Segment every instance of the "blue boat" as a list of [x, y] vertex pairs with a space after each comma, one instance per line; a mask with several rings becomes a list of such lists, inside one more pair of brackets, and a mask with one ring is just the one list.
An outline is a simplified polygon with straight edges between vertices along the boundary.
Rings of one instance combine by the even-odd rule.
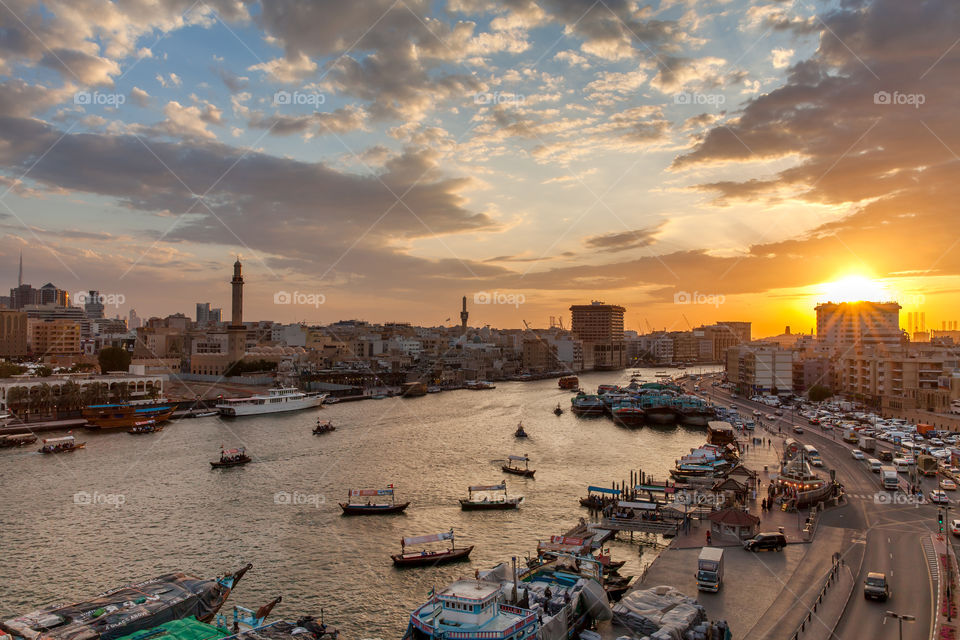
[[571, 400], [571, 410], [576, 415], [602, 415], [604, 412], [604, 405], [599, 396], [590, 394], [584, 394], [580, 393]]

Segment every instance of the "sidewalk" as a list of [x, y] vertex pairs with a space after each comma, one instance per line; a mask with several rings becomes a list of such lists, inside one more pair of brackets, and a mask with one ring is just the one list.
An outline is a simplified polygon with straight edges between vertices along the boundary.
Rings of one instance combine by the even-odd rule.
[[938, 563], [938, 571], [935, 577], [936, 583], [935, 618], [932, 637], [935, 640], [953, 640], [959, 637], [960, 622], [957, 618], [958, 614], [957, 599], [957, 560], [952, 547], [945, 539], [945, 535], [931, 534], [931, 538]]

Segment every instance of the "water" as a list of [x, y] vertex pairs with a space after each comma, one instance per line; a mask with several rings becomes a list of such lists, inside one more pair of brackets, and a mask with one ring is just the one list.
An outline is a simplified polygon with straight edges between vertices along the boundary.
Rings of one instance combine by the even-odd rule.
[[[679, 427], [618, 428], [608, 418], [578, 419], [568, 410], [572, 393], [558, 389], [555, 379], [527, 383], [503, 382], [493, 391], [452, 391], [411, 399], [394, 398], [332, 405], [318, 412], [337, 426], [336, 432], [316, 437], [310, 433], [317, 411], [226, 420], [207, 418], [170, 423], [162, 433], [149, 435], [77, 433], [86, 450], [47, 457], [30, 450], [0, 450], [0, 533], [5, 558], [0, 567], [0, 614], [21, 613], [48, 602], [80, 599], [127, 582], [177, 570], [208, 577], [254, 564], [228, 603], [256, 607], [282, 593], [284, 599], [274, 616], [325, 612], [328, 621], [341, 628], [348, 638], [399, 638], [406, 626], [410, 610], [425, 600], [429, 589], [536, 550], [537, 541], [566, 531], [588, 512], [577, 504], [589, 484], [609, 485], [639, 468], [662, 480], [675, 459], [704, 441], [704, 429]], [[389, 555], [399, 551], [401, 537], [446, 531], [453, 526], [458, 545], [475, 544], [469, 563], [419, 569], [394, 570]], [[345, 499], [348, 488], [380, 487], [395, 483], [399, 499], [413, 502], [403, 516], [343, 517], [336, 503]], [[461, 512], [457, 500], [470, 484], [495, 484], [506, 478], [508, 493], [525, 495], [525, 502], [517, 512]], [[207, 462], [216, 458], [221, 447], [245, 446], [255, 462], [240, 468], [213, 471]], [[504, 475], [499, 466], [509, 454], [529, 454], [536, 480]], [[583, 374], [580, 385], [591, 391], [604, 382], [627, 383], [630, 372]], [[635, 545], [613, 542], [614, 558], [629, 560], [623, 574], [641, 569]], [[520, 442], [511, 435], [521, 418], [530, 438]], [[551, 412], [559, 400], [566, 413], [558, 417]], [[654, 380], [652, 369], [643, 371], [644, 380]]]

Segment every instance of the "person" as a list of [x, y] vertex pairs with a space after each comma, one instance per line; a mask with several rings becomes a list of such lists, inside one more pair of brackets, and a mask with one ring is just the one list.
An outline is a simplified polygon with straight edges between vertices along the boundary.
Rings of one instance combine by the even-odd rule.
[[706, 542], [708, 546], [711, 545], [711, 532], [708, 530], [706, 533]]

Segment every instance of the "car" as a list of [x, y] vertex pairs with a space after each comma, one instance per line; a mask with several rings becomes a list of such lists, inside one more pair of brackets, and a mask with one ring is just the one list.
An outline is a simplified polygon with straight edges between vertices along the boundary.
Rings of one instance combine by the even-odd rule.
[[960, 520], [955, 519], [951, 521], [951, 533], [955, 536], [960, 536]]
[[952, 480], [948, 478], [942, 478], [939, 483], [940, 489], [953, 491], [957, 489], [957, 484]]
[[776, 532], [768, 532], [764, 533], [759, 533], [753, 537], [744, 542], [744, 549], [750, 551], [756, 552], [762, 550], [767, 550], [782, 551], [786, 544], [786, 539], [783, 533]]
[[882, 450], [878, 452], [878, 457], [881, 461], [888, 462], [892, 462], [894, 458], [893, 453], [888, 450]]
[[809, 424], [812, 425], [819, 425], [820, 423], [820, 419], [815, 417], [808, 419]]
[[890, 596], [890, 589], [885, 574], [877, 572], [869, 572], [864, 582], [864, 597], [867, 599], [875, 599], [881, 601], [886, 601]]
[[784, 412], [782, 410], [778, 409], [776, 411], [775, 409], [774, 415], [779, 416], [780, 416], [784, 415]]
[[954, 467], [948, 467], [947, 472], [953, 475], [957, 475], [960, 474], [960, 468]]
[[941, 490], [931, 490], [929, 493], [929, 498], [932, 503], [939, 504], [949, 504], [949, 500], [945, 492]]
[[863, 452], [859, 450], [852, 450], [851, 454], [854, 459], [859, 460], [864, 460], [865, 456]]
[[796, 424], [793, 428], [793, 432], [799, 434], [800, 434], [804, 433], [803, 428]]

